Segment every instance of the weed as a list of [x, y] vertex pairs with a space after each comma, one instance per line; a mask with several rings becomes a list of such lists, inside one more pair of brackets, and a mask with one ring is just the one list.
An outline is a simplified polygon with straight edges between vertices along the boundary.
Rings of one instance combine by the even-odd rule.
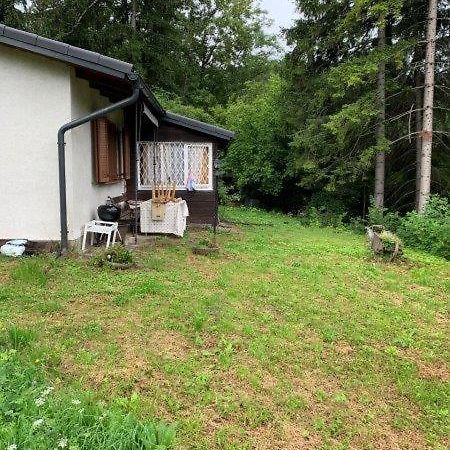
[[12, 282], [19, 283], [26, 285], [33, 285], [41, 287], [45, 287], [48, 281], [49, 266], [45, 263], [43, 258], [34, 257], [22, 259], [18, 265], [11, 271], [10, 278]]
[[14, 349], [21, 349], [25, 347], [28, 347], [35, 338], [35, 332], [32, 330], [27, 328], [23, 328], [13, 325], [8, 328], [6, 334], [5, 340], [7, 344]]
[[2, 382], [2, 395], [0, 399], [0, 405], [2, 425], [0, 429], [0, 443], [3, 448], [14, 448], [32, 450], [39, 450], [45, 448], [63, 448], [85, 450], [108, 450], [118, 449], [167, 450], [171, 448], [175, 437], [175, 428], [162, 423], [147, 421], [139, 421], [131, 411], [134, 400], [133, 396], [127, 401], [117, 401], [109, 405], [98, 401], [91, 393], [69, 392], [44, 383], [41, 373], [32, 365], [23, 363], [14, 351], [5, 352], [0, 354], [0, 378]]

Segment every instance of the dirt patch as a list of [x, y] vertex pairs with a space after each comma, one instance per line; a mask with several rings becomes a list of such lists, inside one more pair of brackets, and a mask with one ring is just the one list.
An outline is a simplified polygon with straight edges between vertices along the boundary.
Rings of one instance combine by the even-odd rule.
[[216, 264], [205, 263], [205, 260], [203, 258], [199, 259], [196, 255], [190, 254], [187, 258], [188, 265], [195, 268], [198, 273], [202, 275], [203, 278], [207, 280], [212, 281], [216, 280], [218, 275], [217, 266]]
[[302, 449], [306, 450], [313, 449], [317, 449], [321, 447], [321, 438], [317, 435], [308, 433], [308, 431], [298, 423], [285, 423], [282, 428], [283, 438], [283, 445], [278, 448], [282, 448], [285, 450], [298, 450]]
[[443, 382], [448, 382], [450, 379], [449, 371], [447, 365], [443, 363], [439, 363], [433, 364], [429, 363], [419, 362], [418, 364], [420, 377], [428, 379], [437, 379]]
[[0, 286], [4, 284], [8, 284], [6, 283], [8, 282], [10, 278], [9, 274], [0, 273]]
[[337, 341], [335, 345], [335, 352], [341, 355], [349, 355], [353, 353], [354, 351], [353, 347], [352, 347], [347, 343], [344, 341]]
[[403, 297], [396, 293], [392, 293], [391, 296], [392, 303], [397, 306], [401, 306], [403, 303]]
[[398, 431], [388, 428], [383, 428], [374, 439], [373, 450], [422, 450], [428, 447], [427, 446], [423, 437], [419, 432], [411, 431]]
[[438, 324], [444, 326], [448, 326], [449, 319], [447, 315], [440, 313], [436, 313], [435, 319]]
[[436, 361], [432, 362], [423, 360], [418, 352], [412, 349], [402, 349], [398, 351], [404, 358], [409, 360], [415, 363], [417, 367], [419, 372], [419, 377], [427, 379], [436, 379], [443, 382], [448, 382], [450, 379], [450, 374], [448, 364], [444, 361]]
[[143, 348], [148, 348], [155, 354], [159, 356], [174, 359], [184, 359], [192, 349], [192, 346], [186, 338], [179, 333], [174, 331], [162, 330], [154, 330], [144, 336]]

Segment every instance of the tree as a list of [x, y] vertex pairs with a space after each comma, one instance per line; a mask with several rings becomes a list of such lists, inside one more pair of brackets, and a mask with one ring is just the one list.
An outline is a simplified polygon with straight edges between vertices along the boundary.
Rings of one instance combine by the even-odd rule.
[[[297, 130], [292, 141], [292, 147], [296, 153], [296, 162], [293, 166], [304, 187], [317, 187], [346, 196], [351, 185], [358, 190], [372, 178], [373, 162], [378, 154], [377, 175], [377, 189], [379, 201], [383, 204], [385, 152], [388, 142], [385, 136], [384, 92], [385, 64], [393, 64], [403, 53], [403, 42], [385, 47], [385, 18], [397, 16], [401, 2], [371, 1], [336, 1], [324, 2], [316, 1], [298, 2], [301, 15], [294, 28], [289, 31], [288, 37], [295, 50], [288, 56], [287, 75], [291, 90], [288, 117], [293, 128]], [[377, 28], [381, 37], [374, 40]]]
[[226, 103], [231, 95], [242, 91], [245, 82], [266, 75], [272, 65], [268, 58], [275, 46], [275, 38], [266, 34], [263, 30], [267, 20], [265, 13], [254, 5], [253, 0], [188, 0], [184, 10], [183, 33], [183, 58], [181, 63], [185, 66], [178, 83], [181, 87], [180, 95], [188, 101], [197, 105], [202, 104]]
[[437, 0], [429, 0], [429, 6], [427, 32], [427, 45], [425, 61], [425, 82], [423, 102], [423, 130], [421, 135], [422, 141], [422, 148], [420, 162], [420, 178], [418, 202], [417, 208], [419, 212], [423, 212], [430, 195], [431, 180], [432, 154], [433, 122], [434, 77], [435, 73], [435, 58], [436, 36], [437, 14]]
[[245, 87], [245, 93], [230, 103], [223, 113], [222, 118], [224, 125], [239, 132], [238, 138], [232, 142], [223, 159], [225, 175], [237, 189], [243, 197], [261, 198], [262, 196], [275, 197], [280, 193], [286, 180], [287, 170], [287, 152], [285, 124], [282, 113], [284, 82], [278, 74], [272, 74], [267, 82], [248, 82]]
[[0, 23], [7, 24], [13, 27], [19, 27], [23, 26], [23, 11], [25, 11], [27, 7], [27, 0], [21, 0], [20, 1], [14, 0], [1, 0], [0, 5]]
[[[378, 64], [377, 90], [378, 112], [378, 121], [376, 135], [377, 145], [380, 149], [384, 147], [386, 138], [385, 131], [386, 109], [385, 88], [385, 62], [383, 58]], [[386, 155], [384, 150], [379, 150], [376, 155], [375, 174], [375, 205], [380, 208], [383, 208], [384, 204], [385, 184], [385, 165]], [[384, 53], [386, 43], [385, 26], [385, 22], [384, 18], [380, 18], [381, 23], [378, 26], [378, 49], [380, 53]]]

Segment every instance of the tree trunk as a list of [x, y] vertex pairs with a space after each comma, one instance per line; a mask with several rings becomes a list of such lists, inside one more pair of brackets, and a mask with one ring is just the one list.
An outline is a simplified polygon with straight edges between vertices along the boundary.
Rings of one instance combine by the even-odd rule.
[[[415, 206], [417, 211], [419, 207], [420, 188], [421, 168], [422, 138], [421, 140], [422, 124], [422, 110], [421, 112], [422, 104], [422, 92], [421, 88], [422, 82], [421, 70], [418, 68], [415, 73], [415, 107], [416, 111], [415, 116], [415, 126], [416, 136], [415, 140], [416, 154], [416, 171]], [[419, 59], [416, 61], [419, 62]]]
[[422, 146], [420, 162], [420, 185], [418, 203], [418, 211], [423, 212], [430, 195], [431, 179], [432, 138], [433, 134], [433, 108], [434, 86], [435, 58], [435, 45], [436, 33], [437, 11], [437, 0], [430, 0], [429, 5], [427, 35], [427, 44], [425, 62], [425, 71], [423, 107], [423, 119]]
[[132, 31], [136, 31], [137, 27], [137, 7], [136, 0], [132, 0], [131, 3], [131, 28], [134, 30]]
[[[383, 58], [378, 65], [377, 95], [378, 105], [378, 124], [376, 134], [377, 146], [385, 146], [385, 108], [386, 104], [385, 97], [385, 62]], [[384, 151], [378, 151], [376, 156], [375, 175], [375, 206], [382, 208], [384, 205], [385, 181], [385, 161], [386, 157]], [[384, 23], [378, 27], [378, 49], [382, 52], [385, 48], [386, 42], [385, 25]]]

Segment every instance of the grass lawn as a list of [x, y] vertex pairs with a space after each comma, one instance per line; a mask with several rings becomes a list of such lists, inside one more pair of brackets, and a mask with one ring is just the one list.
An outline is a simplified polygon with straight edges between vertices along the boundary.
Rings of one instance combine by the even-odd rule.
[[183, 240], [160, 237], [137, 252], [139, 268], [125, 272], [95, 268], [85, 259], [26, 258], [15, 260], [0, 257], [0, 330], [2, 345], [18, 347], [20, 356], [42, 369], [55, 390], [80, 389], [93, 391], [96, 398], [109, 401], [113, 398], [132, 399], [135, 414], [177, 424], [176, 449], [240, 450], [247, 449], [447, 449], [449, 393], [448, 349], [448, 311], [450, 262], [407, 250], [404, 262], [393, 264], [372, 261], [362, 236], [339, 230], [302, 227], [294, 218], [235, 208], [223, 209], [222, 217], [239, 224], [219, 233], [221, 255], [208, 257], [193, 255], [187, 242], [208, 232], [192, 232]]

